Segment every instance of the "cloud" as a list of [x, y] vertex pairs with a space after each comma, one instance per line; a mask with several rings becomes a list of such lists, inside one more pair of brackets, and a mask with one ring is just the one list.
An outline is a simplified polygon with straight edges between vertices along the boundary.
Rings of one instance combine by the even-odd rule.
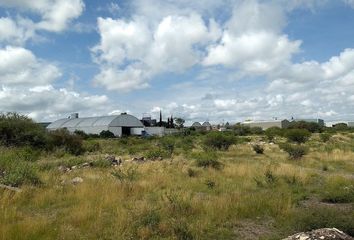
[[15, 45], [23, 45], [27, 40], [32, 38], [35, 36], [34, 27], [32, 21], [26, 20], [28, 19], [18, 18], [16, 22], [12, 19], [8, 17], [3, 17], [1, 18], [0, 19], [0, 43], [10, 44]]
[[37, 59], [35, 55], [30, 51], [26, 49], [19, 47], [14, 47], [8, 46], [0, 50], [0, 84], [7, 85], [27, 85], [32, 86], [48, 84], [56, 80], [62, 75], [59, 69], [55, 65], [47, 63], [41, 59]]
[[[42, 40], [38, 32], [44, 31], [55, 32], [59, 33], [67, 29], [70, 23], [81, 15], [85, 6], [82, 0], [39, 0], [35, 1], [9, 0], [0, 0], [0, 7], [13, 8], [20, 10], [15, 17], [8, 16], [0, 18], [0, 44], [9, 44], [17, 46], [22, 46], [29, 40], [36, 40], [34, 41]], [[76, 24], [73, 29], [80, 31], [86, 30], [82, 24]], [[32, 18], [26, 17], [27, 15], [36, 16]], [[39, 16], [39, 20], [37, 20], [37, 16]]]
[[350, 7], [354, 8], [354, 0], [343, 0], [345, 4], [349, 5]]
[[192, 67], [200, 62], [203, 54], [201, 49], [211, 41], [217, 39], [220, 33], [216, 22], [211, 19], [207, 25], [199, 14], [192, 14], [185, 16], [181, 16], [177, 15], [164, 17], [153, 29], [147, 22], [147, 19], [143, 17], [137, 17], [130, 21], [119, 19], [115, 20], [110, 18], [98, 18], [98, 27], [101, 38], [101, 42], [92, 49], [93, 57], [94, 61], [99, 64], [102, 72], [95, 76], [95, 83], [100, 84], [110, 90], [128, 91], [147, 87], [150, 79], [158, 74], [167, 73], [178, 73], [183, 72]]
[[262, 4], [255, 1], [245, 1], [235, 6], [232, 17], [226, 24], [221, 41], [219, 43], [209, 47], [207, 56], [203, 62], [205, 66], [221, 65], [238, 69], [246, 73], [253, 74], [265, 74], [290, 61], [293, 54], [299, 52], [301, 41], [290, 41], [287, 36], [280, 33], [286, 22], [283, 10], [279, 6], [270, 4]]
[[47, 120], [54, 120], [60, 117], [64, 117], [73, 112], [79, 112], [83, 114], [94, 115], [103, 112], [107, 112], [107, 106], [109, 103], [108, 99], [104, 94], [103, 96], [82, 94], [73, 91], [69, 91], [65, 88], [57, 89], [50, 85], [39, 86], [28, 89], [22, 88], [16, 88], [4, 87], [0, 88], [0, 108], [3, 111], [13, 111], [15, 108], [19, 113], [28, 114], [36, 119]]

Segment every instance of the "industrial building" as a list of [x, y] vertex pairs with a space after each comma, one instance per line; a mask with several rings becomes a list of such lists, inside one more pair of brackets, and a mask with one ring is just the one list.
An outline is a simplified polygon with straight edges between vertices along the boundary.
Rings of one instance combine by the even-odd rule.
[[274, 120], [272, 121], [248, 121], [242, 122], [242, 126], [243, 125], [251, 127], [259, 127], [265, 130], [272, 127], [286, 128], [289, 126], [290, 122], [287, 120]]
[[348, 122], [348, 127], [354, 127], [354, 122]]
[[212, 129], [212, 125], [208, 122], [204, 122], [202, 125], [203, 128], [207, 131], [213, 130]]
[[72, 114], [70, 118], [62, 119], [56, 121], [47, 126], [47, 130], [51, 131], [65, 128], [71, 132], [78, 130], [85, 132], [87, 134], [99, 134], [103, 131], [109, 131], [113, 133], [117, 137], [133, 135], [141, 135], [144, 130], [144, 126], [141, 121], [137, 118], [131, 115], [124, 113], [120, 115], [108, 116], [97, 117], [79, 118], [78, 114]]
[[197, 128], [201, 128], [202, 126], [202, 124], [198, 122], [194, 122], [191, 127]]

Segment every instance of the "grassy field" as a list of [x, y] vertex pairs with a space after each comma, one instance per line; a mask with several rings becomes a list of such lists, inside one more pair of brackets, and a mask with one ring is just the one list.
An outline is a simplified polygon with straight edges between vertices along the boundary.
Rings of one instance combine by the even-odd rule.
[[[133, 138], [105, 140], [101, 139], [85, 140], [84, 145], [89, 151], [82, 155], [75, 156], [59, 150], [48, 153], [31, 151], [27, 149], [2, 147], [0, 159], [3, 163], [17, 160], [16, 167], [20, 166], [30, 180], [21, 184], [21, 192], [0, 189], [0, 239], [177, 239], [281, 239], [296, 232], [325, 227], [336, 227], [354, 236], [354, 135], [350, 133], [333, 135], [327, 142], [322, 142], [318, 134], [313, 134], [310, 140], [305, 144], [309, 150], [303, 158], [296, 160], [290, 160], [288, 154], [279, 148], [278, 144], [286, 140], [278, 137], [274, 143], [270, 143], [262, 136], [238, 137], [237, 143], [222, 151], [216, 150], [210, 151], [201, 145], [205, 135], [198, 135], [145, 139]], [[124, 159], [123, 165], [116, 167], [110, 166], [105, 159], [106, 153]], [[68, 172], [62, 172], [63, 167], [79, 166], [86, 162], [92, 163], [91, 167], [74, 169]], [[264, 149], [264, 154], [256, 154], [252, 148], [253, 142], [259, 142]], [[131, 162], [131, 158], [143, 156], [153, 159], [164, 158], [155, 161]], [[75, 176], [83, 179], [83, 183], [71, 184]]]

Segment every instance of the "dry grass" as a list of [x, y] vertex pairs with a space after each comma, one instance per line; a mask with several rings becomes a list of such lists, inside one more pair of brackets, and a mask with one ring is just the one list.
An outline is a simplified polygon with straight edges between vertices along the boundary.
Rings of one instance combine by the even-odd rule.
[[[0, 190], [0, 239], [245, 239], [245, 233], [252, 232], [254, 239], [278, 239], [305, 228], [304, 221], [312, 226], [308, 212], [300, 203], [306, 199], [321, 199], [324, 193], [336, 195], [336, 185], [329, 184], [334, 181], [349, 186], [354, 185], [354, 179], [349, 176], [354, 163], [353, 153], [341, 151], [323, 152], [312, 151], [302, 160], [296, 162], [288, 160], [287, 155], [275, 145], [265, 145], [265, 154], [261, 155], [253, 152], [251, 146], [247, 143], [233, 146], [226, 152], [219, 152], [220, 160], [223, 165], [221, 170], [198, 168], [187, 154], [174, 155], [173, 160], [168, 160], [138, 164], [127, 162], [121, 167], [124, 171], [133, 165], [136, 169], [136, 179], [120, 181], [111, 174], [113, 168], [98, 168], [80, 169], [67, 173], [60, 173], [55, 167], [39, 172], [43, 185], [36, 187], [24, 186], [21, 194]], [[353, 208], [349, 208], [336, 219], [330, 210], [321, 208], [320, 214], [313, 217], [321, 219], [330, 216], [331, 222], [316, 221], [326, 226], [330, 225], [347, 231], [354, 228], [354, 215]], [[118, 143], [110, 144], [103, 141], [109, 152], [119, 155], [128, 160], [135, 154], [129, 155], [122, 145]], [[50, 156], [46, 156], [40, 160], [41, 164], [64, 161]], [[69, 182], [75, 177], [82, 177], [84, 182], [75, 186]], [[80, 158], [87, 160], [96, 159], [97, 153]], [[196, 174], [192, 177], [188, 176], [188, 169], [192, 169]], [[250, 230], [250, 226], [259, 226], [260, 231]], [[325, 163], [331, 171], [321, 170]], [[100, 154], [104, 154], [106, 150], [104, 146]], [[342, 176], [340, 180], [332, 180], [338, 176]]]

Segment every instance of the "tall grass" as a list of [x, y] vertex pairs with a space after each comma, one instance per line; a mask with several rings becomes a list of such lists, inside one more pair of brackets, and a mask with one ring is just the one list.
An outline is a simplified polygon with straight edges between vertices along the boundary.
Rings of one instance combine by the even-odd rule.
[[[337, 227], [351, 234], [354, 228], [353, 195], [352, 188], [354, 179], [348, 174], [353, 165], [352, 153], [337, 150], [329, 152], [316, 151], [324, 144], [329, 144], [333, 139], [316, 147], [312, 147], [308, 154], [300, 161], [289, 160], [287, 154], [274, 145], [264, 145], [265, 154], [255, 154], [248, 143], [239, 143], [230, 147], [227, 151], [203, 152], [201, 145], [205, 136], [197, 136], [187, 137], [194, 147], [185, 146], [182, 136], [174, 139], [173, 158], [163, 161], [151, 161], [140, 164], [127, 161], [118, 168], [91, 168], [62, 173], [55, 169], [60, 164], [74, 164], [89, 161], [100, 161], [102, 155], [107, 153], [122, 156], [126, 161], [137, 155], [143, 156], [151, 149], [159, 149], [162, 140], [169, 144], [169, 140], [128, 138], [119, 140], [95, 140], [101, 146], [82, 156], [64, 156], [59, 159], [51, 154], [38, 156], [38, 161], [27, 160], [25, 156], [21, 161], [35, 168], [36, 173], [43, 184], [37, 187], [23, 182], [22, 193], [15, 193], [0, 189], [0, 239], [240, 239], [248, 230], [241, 227], [243, 223], [260, 226], [255, 239], [281, 239], [296, 232], [323, 227]], [[213, 159], [223, 166], [221, 170], [208, 166]], [[70, 183], [73, 177], [83, 177], [83, 183], [75, 185]], [[16, 151], [5, 149], [12, 158]], [[322, 171], [324, 162], [328, 167], [329, 171]], [[203, 162], [203, 168], [198, 167], [198, 161]], [[37, 170], [38, 165], [48, 167]], [[268, 231], [260, 231], [265, 227]]]

